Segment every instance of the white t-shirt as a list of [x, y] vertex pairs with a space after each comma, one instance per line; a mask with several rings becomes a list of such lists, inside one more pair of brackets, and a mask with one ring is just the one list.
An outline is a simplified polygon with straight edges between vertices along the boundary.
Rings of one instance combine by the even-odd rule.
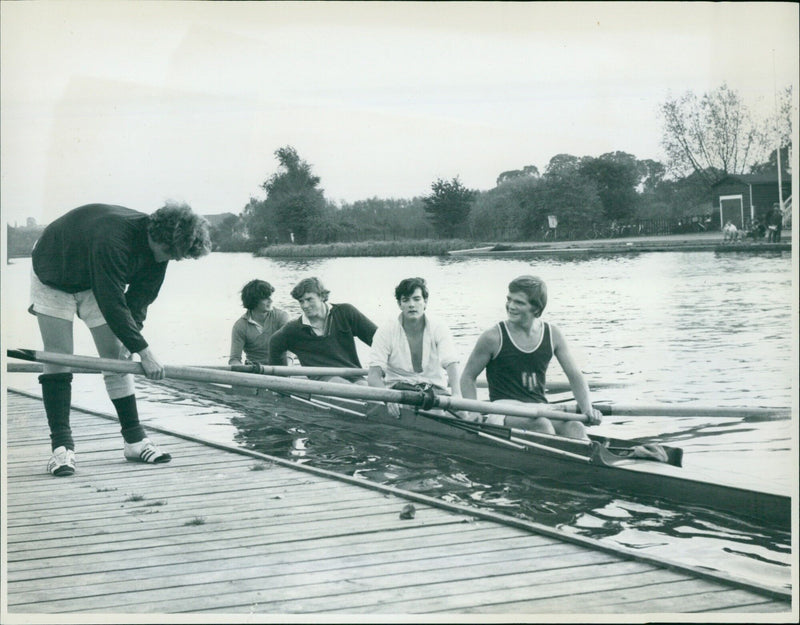
[[379, 366], [384, 372], [384, 382], [388, 386], [400, 381], [414, 384], [427, 383], [447, 389], [447, 379], [444, 368], [457, 361], [450, 331], [445, 324], [425, 314], [425, 324], [422, 343], [422, 372], [414, 372], [409, 343], [401, 322], [402, 314], [390, 323], [379, 326], [373, 338], [368, 366]]

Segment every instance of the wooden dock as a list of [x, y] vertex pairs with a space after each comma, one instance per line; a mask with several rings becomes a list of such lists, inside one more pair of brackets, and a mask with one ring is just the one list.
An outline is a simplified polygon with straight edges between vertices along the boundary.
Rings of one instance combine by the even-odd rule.
[[[512, 615], [515, 622], [541, 620], [542, 615], [621, 615], [627, 620], [642, 615], [704, 613], [742, 613], [782, 623], [798, 611], [788, 596], [735, 583], [618, 552], [589, 539], [559, 534], [558, 530], [489, 512], [476, 510], [251, 452], [155, 432], [152, 437], [174, 455], [171, 464], [156, 466], [125, 462], [116, 422], [75, 408], [72, 417], [78, 455], [77, 474], [68, 478], [53, 478], [44, 472], [50, 446], [41, 400], [12, 391], [7, 393], [5, 466], [7, 589], [1, 622], [37, 622], [36, 615], [80, 613], [88, 620], [104, 613], [120, 623], [138, 614], [221, 613], [244, 619], [261, 614], [474, 614]], [[409, 502], [416, 508], [413, 518], [400, 518]]]

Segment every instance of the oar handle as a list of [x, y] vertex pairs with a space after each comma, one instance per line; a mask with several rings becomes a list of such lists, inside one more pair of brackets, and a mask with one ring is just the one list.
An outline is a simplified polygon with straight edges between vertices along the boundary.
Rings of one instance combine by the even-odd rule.
[[[419, 392], [374, 387], [344, 383], [335, 383], [220, 370], [165, 365], [164, 370], [166, 378], [218, 383], [269, 389], [282, 392], [296, 392], [404, 404], [426, 408], [433, 407], [493, 414], [502, 414], [532, 418], [543, 417], [576, 420], [585, 420], [583, 415], [571, 416], [545, 405], [533, 404], [517, 405], [487, 402]], [[119, 360], [31, 350], [9, 350], [8, 355], [12, 357], [74, 367], [143, 375], [144, 370], [140, 362], [129, 360]]]
[[[223, 370], [164, 365], [165, 378], [204, 382], [209, 382], [268, 389], [284, 392], [306, 392], [312, 394], [327, 394], [332, 396], [419, 405], [424, 401], [422, 393], [357, 385], [288, 378], [250, 373], [242, 373]], [[16, 350], [11, 356], [66, 366], [89, 368], [126, 374], [144, 375], [144, 370], [140, 362], [129, 360], [121, 360], [28, 350]]]
[[544, 418], [568, 421], [586, 421], [587, 417], [582, 414], [572, 414], [553, 408], [548, 404], [535, 404], [531, 403], [519, 404], [492, 402], [440, 395], [436, 397], [435, 402], [438, 407], [446, 409], [462, 410], [487, 414], [502, 414], [506, 415], [533, 418]]
[[[38, 363], [30, 362], [22, 363], [12, 362], [8, 362], [5, 370], [9, 373], [43, 373], [43, 365]], [[86, 369], [73, 367], [69, 367], [69, 372], [75, 374], [100, 374], [103, 372], [98, 369]]]
[[274, 366], [259, 364], [246, 364], [244, 365], [230, 365], [226, 367], [213, 367], [222, 370], [226, 370], [243, 373], [255, 373], [265, 375], [281, 376], [285, 377], [298, 376], [335, 376], [347, 378], [352, 377], [362, 377], [368, 375], [368, 370], [363, 368], [329, 367], [291, 366]]
[[[364, 377], [368, 375], [368, 369], [364, 368], [330, 367], [320, 367], [296, 365], [292, 366], [267, 365], [256, 363], [251, 364], [201, 367], [243, 373], [256, 373], [264, 375], [295, 377], [317, 377], [334, 376], [346, 378], [357, 377]], [[476, 381], [476, 386], [483, 388], [488, 388], [486, 380], [481, 379]], [[563, 390], [564, 384], [555, 383], [553, 392]], [[568, 384], [565, 390], [569, 390]]]

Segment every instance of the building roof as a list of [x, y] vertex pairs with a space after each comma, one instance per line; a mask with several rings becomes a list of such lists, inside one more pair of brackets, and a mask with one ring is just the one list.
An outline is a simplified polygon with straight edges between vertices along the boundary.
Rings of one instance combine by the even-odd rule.
[[[727, 182], [735, 181], [750, 185], [751, 184], [778, 184], [778, 178], [777, 173], [774, 174], [747, 174], [729, 175], [712, 185], [715, 187]], [[783, 182], [791, 183], [791, 177], [787, 176], [783, 176]]]

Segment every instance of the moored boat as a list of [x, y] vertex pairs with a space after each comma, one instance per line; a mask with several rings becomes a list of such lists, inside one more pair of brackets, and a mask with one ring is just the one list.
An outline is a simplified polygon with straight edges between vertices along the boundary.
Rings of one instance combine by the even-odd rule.
[[[653, 441], [626, 440], [595, 436], [587, 442], [497, 426], [480, 425], [460, 419], [446, 411], [457, 410], [571, 420], [586, 420], [583, 416], [545, 404], [503, 405], [414, 391], [387, 389], [344, 383], [331, 383], [266, 375], [188, 367], [164, 366], [165, 377], [225, 386], [235, 392], [279, 398], [313, 410], [308, 419], [317, 423], [324, 414], [336, 420], [336, 428], [360, 435], [372, 433], [390, 440], [501, 467], [554, 477], [564, 482], [599, 486], [609, 490], [668, 500], [682, 505], [697, 506], [784, 529], [791, 525], [791, 495], [761, 487], [743, 486], [732, 481], [730, 468], [710, 473], [682, 467], [682, 450], [659, 445], [660, 461], [652, 460], [659, 454], [641, 454]], [[143, 374], [142, 366], [137, 362], [24, 350], [7, 350], [10, 357], [88, 369]], [[383, 402], [394, 402], [406, 405], [398, 418], [389, 415]]]
[[383, 403], [296, 393], [276, 393], [270, 390], [228, 386], [228, 392], [292, 403], [307, 409], [309, 422], [320, 424], [330, 421], [338, 430], [414, 446], [434, 452], [458, 456], [474, 462], [545, 476], [573, 485], [587, 485], [649, 498], [661, 499], [686, 506], [696, 506], [764, 524], [789, 529], [791, 522], [791, 498], [789, 494], [745, 487], [729, 482], [730, 470], [711, 473], [682, 466], [682, 451], [677, 447], [661, 446], [668, 455], [667, 462], [632, 456], [632, 450], [652, 442], [591, 435], [589, 442], [495, 426], [477, 426], [458, 420], [442, 411], [426, 411], [418, 408], [402, 407], [398, 418], [390, 416]]

